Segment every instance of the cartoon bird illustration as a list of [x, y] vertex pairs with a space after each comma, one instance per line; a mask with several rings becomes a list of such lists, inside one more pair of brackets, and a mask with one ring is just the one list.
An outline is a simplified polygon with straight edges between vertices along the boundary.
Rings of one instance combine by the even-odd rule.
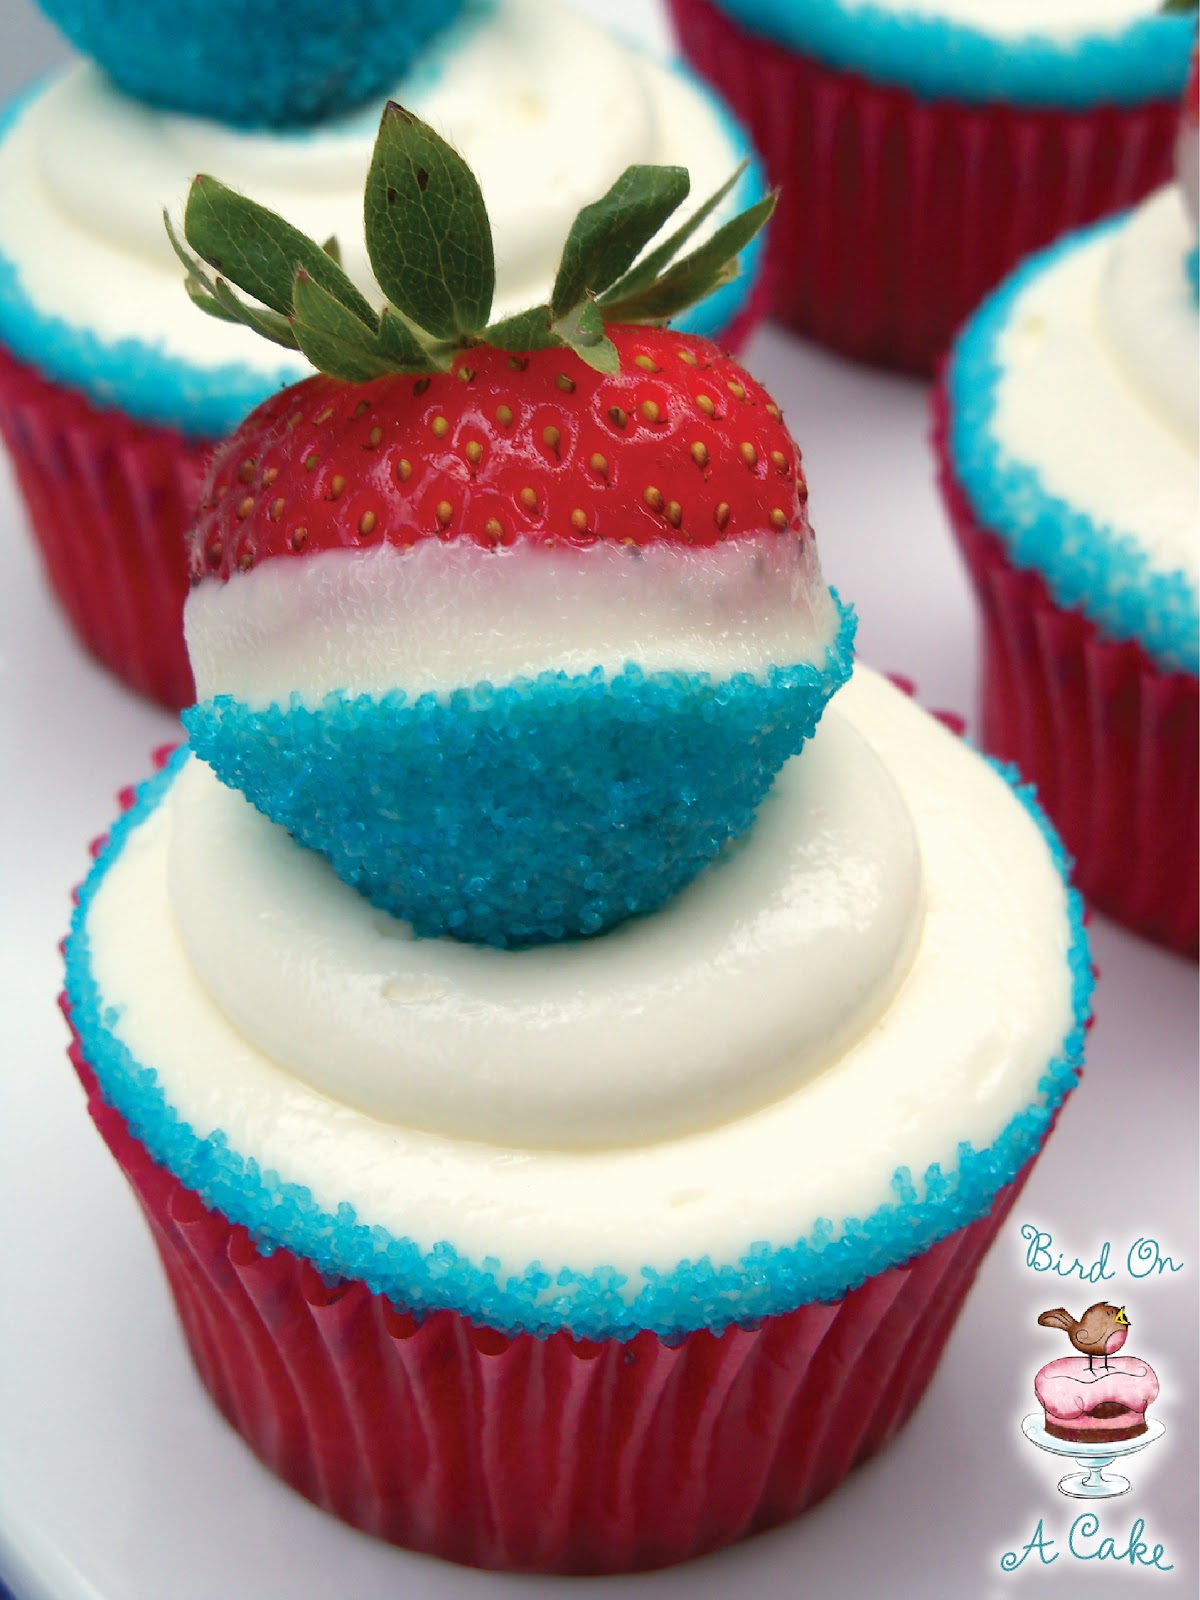
[[1104, 1370], [1108, 1371], [1108, 1355], [1117, 1353], [1125, 1343], [1130, 1325], [1124, 1308], [1102, 1302], [1091, 1305], [1078, 1321], [1061, 1307], [1044, 1312], [1037, 1319], [1039, 1325], [1061, 1329], [1066, 1332], [1073, 1346], [1089, 1358], [1089, 1373], [1095, 1369], [1093, 1363], [1096, 1356], [1104, 1356]]

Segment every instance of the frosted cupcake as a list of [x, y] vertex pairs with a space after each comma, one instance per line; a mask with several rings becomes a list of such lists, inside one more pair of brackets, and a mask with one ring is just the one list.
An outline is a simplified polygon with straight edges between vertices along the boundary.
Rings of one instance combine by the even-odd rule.
[[[322, 239], [337, 237], [352, 277], [374, 294], [362, 244], [361, 190], [381, 101], [296, 129], [227, 126], [231, 108], [181, 46], [177, 95], [163, 73], [154, 107], [129, 97], [95, 66], [81, 65], [10, 106], [0, 131], [0, 421], [53, 586], [86, 647], [130, 685], [175, 707], [193, 696], [179, 618], [186, 587], [182, 541], [211, 448], [263, 397], [312, 370], [301, 358], [258, 343], [240, 330], [199, 322], [178, 295], [177, 270], [157, 217], [179, 203], [194, 172], [213, 167]], [[497, 224], [501, 304], [512, 312], [537, 303], [553, 275], [563, 234], [574, 212], [633, 162], [686, 162], [703, 194], [728, 177], [749, 154], [746, 139], [711, 93], [685, 73], [647, 61], [546, 0], [477, 0], [386, 80], [398, 97], [437, 123], [475, 162]], [[757, 314], [754, 254], [743, 273], [691, 313], [692, 329], [736, 344]], [[715, 220], [762, 194], [761, 176], [751, 165]], [[274, 58], [264, 98], [287, 106], [285, 63]], [[194, 106], [196, 78], [215, 96], [206, 116], [169, 108]], [[296, 98], [310, 108], [317, 89]]]
[[964, 316], [1020, 259], [1065, 231], [1137, 201], [1168, 176], [1177, 102], [1184, 80], [1195, 15], [1165, 15], [1157, 0], [669, 0], [686, 57], [724, 93], [749, 128], [783, 197], [770, 245], [775, 309], [797, 331], [856, 358], [928, 372]]
[[[458, 236], [455, 313], [479, 326], [443, 372], [353, 378], [396, 332], [358, 314], [343, 282], [307, 248], [285, 272], [301, 332], [343, 330], [325, 352], [342, 377], [314, 379], [259, 411], [218, 455], [196, 535], [188, 628], [206, 695], [185, 748], [131, 799], [82, 891], [67, 951], [67, 1005], [95, 1118], [149, 1216], [197, 1368], [218, 1405], [266, 1464], [329, 1511], [400, 1544], [478, 1566], [590, 1573], [659, 1566], [713, 1549], [803, 1510], [894, 1434], [920, 1399], [973, 1276], [1077, 1076], [1090, 986], [1086, 947], [1057, 846], [1028, 795], [873, 673], [848, 674], [849, 619], [820, 574], [797, 451], [767, 394], [711, 344], [653, 326], [672, 286], [724, 270], [713, 258], [628, 270], [667, 177], [642, 173], [633, 190], [583, 214], [543, 313], [515, 329], [488, 327], [484, 225]], [[341, 846], [354, 833], [376, 866], [405, 813], [373, 733], [435, 717], [445, 817], [411, 850], [453, 936], [414, 937], [404, 860], [365, 878]], [[385, 116], [367, 206], [393, 240], [435, 236], [472, 187], [412, 117]], [[526, 871], [567, 906], [644, 882], [640, 914], [587, 926], [496, 926], [525, 893], [487, 894], [532, 819]], [[449, 312], [440, 289], [410, 278], [385, 237], [376, 266], [408, 323], [426, 331]], [[278, 818], [303, 778], [315, 810], [341, 797], [353, 762], [372, 766], [346, 819], [297, 839]], [[206, 182], [204, 218], [187, 208], [194, 288], [202, 302], [223, 201]], [[698, 812], [724, 841], [694, 852], [684, 885], [660, 872]], [[376, 594], [405, 595], [416, 595], [401, 629], [377, 628]], [[468, 878], [455, 869], [499, 815], [491, 863]], [[733, 764], [764, 779], [747, 816], [728, 789]], [[626, 323], [599, 327], [586, 307], [619, 303]], [[487, 790], [468, 834], [452, 807]], [[390, 230], [386, 219], [415, 205], [423, 219]]]
[[943, 492], [983, 609], [983, 744], [1030, 774], [1078, 865], [1079, 882], [1102, 909], [1151, 936], [1193, 955], [1197, 946], [1197, 678], [1200, 643], [1200, 491], [1198, 487], [1197, 361], [1200, 338], [1195, 277], [1195, 96], [1182, 140], [1184, 185], [1165, 187], [1123, 219], [1071, 237], [1024, 266], [991, 298], [958, 337], [934, 408]]

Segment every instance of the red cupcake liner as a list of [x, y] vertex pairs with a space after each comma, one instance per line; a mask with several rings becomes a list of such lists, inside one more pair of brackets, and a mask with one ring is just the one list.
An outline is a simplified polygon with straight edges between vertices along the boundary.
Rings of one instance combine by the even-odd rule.
[[185, 439], [179, 432], [138, 423], [118, 411], [98, 408], [78, 392], [46, 379], [0, 347], [0, 424], [50, 583], [80, 642], [103, 666], [136, 691], [176, 710], [194, 700], [193, 680], [183, 640], [182, 612], [188, 586], [184, 536], [198, 501], [212, 444]]
[[942, 493], [980, 605], [982, 622], [981, 743], [993, 755], [1015, 763], [1032, 783], [1074, 860], [1076, 884], [1099, 909], [1146, 936], [1195, 958], [1200, 940], [1200, 751], [1200, 681], [1185, 673], [1163, 673], [1136, 642], [1107, 640], [1087, 617], [1056, 604], [1039, 573], [1014, 568], [999, 537], [978, 520], [953, 469], [948, 450], [949, 402], [943, 387], [934, 396], [934, 439]]
[[196, 1369], [220, 1411], [267, 1467], [319, 1506], [382, 1539], [462, 1564], [502, 1570], [599, 1574], [661, 1567], [703, 1554], [792, 1517], [823, 1497], [898, 1432], [920, 1401], [983, 1257], [1019, 1194], [1033, 1162], [1000, 1192], [987, 1215], [946, 1238], [903, 1267], [877, 1274], [836, 1304], [806, 1306], [752, 1328], [694, 1332], [672, 1346], [645, 1330], [629, 1342], [502, 1334], [444, 1310], [418, 1320], [357, 1282], [331, 1287], [286, 1248], [265, 1257], [248, 1237], [156, 1163], [103, 1098], [75, 1040], [70, 1056], [89, 1095], [89, 1112], [139, 1200], [153, 1234]]
[[[899, 1267], [876, 1274], [834, 1304], [813, 1304], [717, 1335], [701, 1329], [670, 1345], [646, 1329], [628, 1341], [509, 1335], [447, 1310], [416, 1317], [355, 1281], [331, 1285], [286, 1247], [262, 1254], [244, 1227], [233, 1224], [154, 1159], [103, 1095], [74, 1028], [68, 1052], [98, 1130], [134, 1191], [151, 1230], [197, 1373], [224, 1418], [271, 1471], [319, 1506], [357, 1527], [406, 1548], [486, 1569], [583, 1575], [654, 1569], [697, 1557], [793, 1518], [834, 1490], [851, 1470], [888, 1444], [919, 1405], [980, 1266], [1024, 1186], [1046, 1140], [994, 1198], [988, 1212]], [[176, 748], [166, 744], [152, 758], [161, 770]], [[123, 812], [138, 798], [131, 787], [118, 796]], [[933, 713], [960, 735], [961, 717]], [[910, 679], [892, 678], [905, 693], [915, 693]], [[109, 840], [103, 835], [90, 848], [98, 857]]]
[[920, 100], [903, 89], [875, 84], [747, 32], [707, 0], [668, 0], [683, 51], [694, 67], [717, 87], [746, 126], [764, 158], [771, 182], [783, 186], [767, 244], [776, 315], [806, 336], [854, 358], [928, 374], [960, 322], [1018, 261], [1064, 232], [1135, 203], [1170, 177], [1178, 108], [1174, 100], [1072, 111]]

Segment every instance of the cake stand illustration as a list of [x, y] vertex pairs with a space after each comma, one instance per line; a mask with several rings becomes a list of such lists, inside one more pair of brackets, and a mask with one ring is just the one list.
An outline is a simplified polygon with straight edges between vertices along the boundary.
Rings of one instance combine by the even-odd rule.
[[1105, 1475], [1105, 1469], [1121, 1458], [1146, 1448], [1165, 1433], [1164, 1424], [1146, 1417], [1147, 1409], [1160, 1393], [1156, 1372], [1141, 1358], [1120, 1354], [1131, 1326], [1123, 1308], [1102, 1301], [1088, 1308], [1078, 1320], [1061, 1307], [1040, 1314], [1038, 1324], [1064, 1331], [1077, 1354], [1056, 1359], [1040, 1369], [1034, 1378], [1034, 1391], [1041, 1408], [1022, 1419], [1022, 1432], [1031, 1443], [1051, 1454], [1072, 1458], [1083, 1471], [1062, 1477], [1058, 1485], [1060, 1492], [1072, 1498], [1103, 1499], [1127, 1493], [1132, 1484], [1120, 1474]]
[[1128, 1492], [1132, 1486], [1129, 1479], [1117, 1473], [1105, 1475], [1105, 1471], [1114, 1461], [1143, 1449], [1161, 1437], [1165, 1431], [1164, 1425], [1154, 1419], [1146, 1422], [1146, 1431], [1129, 1440], [1098, 1443], [1080, 1443], [1059, 1439], [1046, 1432], [1042, 1412], [1032, 1412], [1024, 1418], [1021, 1425], [1023, 1434], [1031, 1443], [1052, 1454], [1072, 1458], [1083, 1471], [1068, 1474], [1059, 1480], [1058, 1487], [1061, 1493], [1072, 1498], [1099, 1499], [1118, 1496]]

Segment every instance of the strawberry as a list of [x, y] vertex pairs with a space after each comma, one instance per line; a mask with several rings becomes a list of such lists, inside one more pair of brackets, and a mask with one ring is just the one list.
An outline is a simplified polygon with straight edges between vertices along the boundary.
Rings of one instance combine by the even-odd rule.
[[217, 461], [191, 537], [192, 581], [244, 572], [263, 560], [384, 541], [406, 546], [423, 539], [468, 540], [487, 549], [530, 540], [580, 547], [597, 540], [705, 546], [770, 529], [807, 538], [806, 489], [798, 450], [768, 394], [738, 365], [711, 343], [656, 327], [614, 327], [607, 330], [622, 363], [615, 374], [598, 373], [569, 352], [549, 349], [518, 356], [484, 346], [457, 354], [448, 372], [422, 377], [391, 374], [354, 386], [320, 375], [259, 406]]
[[[781, 763], [798, 751], [849, 668], [851, 622], [819, 581], [799, 453], [766, 391], [711, 343], [672, 332], [663, 319], [728, 276], [737, 252], [770, 212], [770, 198], [676, 260], [724, 189], [663, 243], [637, 258], [688, 192], [680, 169], [632, 168], [572, 226], [549, 304], [490, 326], [491, 239], [474, 176], [431, 130], [394, 105], [385, 112], [366, 191], [367, 250], [389, 305], [377, 312], [343, 276], [335, 256], [208, 177], [195, 180], [184, 219], [189, 291], [202, 308], [301, 347], [323, 373], [261, 405], [217, 455], [192, 538], [188, 629], [203, 700], [185, 716], [193, 747], [216, 771], [379, 905], [427, 933], [509, 946], [590, 934], [665, 903], [729, 842], [746, 832]], [[361, 590], [368, 571], [374, 583], [430, 584], [435, 607], [477, 581], [507, 596], [515, 572], [535, 587], [515, 623], [460, 605], [460, 648], [441, 630], [406, 658], [389, 614], [368, 624], [385, 657], [405, 663], [361, 691]], [[654, 655], [654, 643], [622, 619], [668, 594], [667, 615], [708, 605], [715, 632], [772, 617], [789, 652], [746, 668]], [[572, 619], [566, 643], [539, 670], [505, 674], [502, 662], [561, 614]], [[277, 666], [260, 667], [256, 643], [283, 631], [297, 677], [279, 683]], [[628, 640], [624, 659], [597, 661], [593, 633]], [[306, 614], [305, 575], [336, 594]], [[427, 689], [423, 649], [438, 656], [445, 682]]]

